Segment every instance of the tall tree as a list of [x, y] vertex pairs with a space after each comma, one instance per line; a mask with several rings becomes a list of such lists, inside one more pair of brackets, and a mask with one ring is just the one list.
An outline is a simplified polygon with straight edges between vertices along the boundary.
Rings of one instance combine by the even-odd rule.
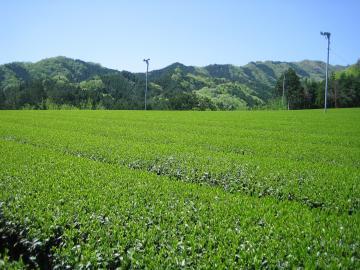
[[[282, 97], [283, 93], [283, 86], [285, 90], [284, 93], [285, 98], [290, 109], [300, 109], [304, 107], [305, 103], [305, 99], [304, 90], [301, 84], [299, 76], [296, 73], [292, 68], [290, 68], [282, 74], [278, 79], [275, 86], [275, 93], [276, 97]], [[285, 80], [283, 79], [285, 75]]]

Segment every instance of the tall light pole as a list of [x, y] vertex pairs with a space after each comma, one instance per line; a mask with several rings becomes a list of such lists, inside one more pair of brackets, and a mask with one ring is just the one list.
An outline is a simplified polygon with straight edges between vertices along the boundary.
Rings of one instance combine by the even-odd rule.
[[146, 59], [143, 59], [144, 63], [145, 61], [147, 66], [146, 73], [146, 81], [145, 96], [145, 110], [147, 110], [147, 99], [148, 83], [148, 70], [150, 58]]
[[324, 37], [328, 40], [327, 55], [326, 72], [325, 95], [324, 100], [325, 98], [324, 105], [324, 110], [326, 113], [327, 107], [327, 102], [328, 84], [328, 74], [329, 56], [330, 39], [331, 33], [329, 32], [320, 32], [321, 35], [326, 36]]

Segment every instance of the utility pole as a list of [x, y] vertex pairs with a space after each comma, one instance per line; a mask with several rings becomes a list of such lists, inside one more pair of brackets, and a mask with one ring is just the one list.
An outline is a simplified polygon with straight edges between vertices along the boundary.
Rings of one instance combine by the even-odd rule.
[[147, 99], [148, 83], [148, 70], [150, 58], [146, 59], [143, 59], [144, 63], [145, 61], [147, 66], [146, 73], [146, 81], [145, 96], [145, 110], [147, 110]]
[[327, 55], [326, 72], [325, 95], [324, 99], [324, 112], [326, 112], [327, 108], [327, 102], [328, 84], [328, 73], [329, 57], [330, 39], [331, 33], [329, 32], [320, 32], [321, 35], [326, 36], [324, 37], [328, 40]]
[[284, 108], [285, 105], [285, 73], [284, 71], [283, 83], [283, 87], [282, 98], [282, 102]]
[[335, 108], [338, 108], [337, 99], [337, 83], [334, 79], [333, 83], [334, 81], [334, 90], [335, 94], [334, 92], [335, 98], [334, 104], [335, 102]]

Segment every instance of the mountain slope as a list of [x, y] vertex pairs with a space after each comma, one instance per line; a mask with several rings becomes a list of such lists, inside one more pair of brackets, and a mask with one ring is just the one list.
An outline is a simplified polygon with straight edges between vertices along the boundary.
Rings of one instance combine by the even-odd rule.
[[[278, 62], [274, 61], [252, 62], [244, 66], [224, 65], [210, 65], [203, 67], [186, 66], [180, 63], [175, 63], [159, 70], [154, 70], [149, 73], [150, 82], [148, 96], [149, 109], [166, 109], [189, 108], [183, 105], [190, 100], [194, 105], [205, 102], [209, 107], [214, 106], [219, 109], [236, 109], [261, 105], [272, 97], [272, 90], [278, 77], [289, 68], [293, 68], [299, 76], [319, 81], [324, 78], [325, 66], [323, 62], [306, 60], [301, 62]], [[0, 66], [0, 97], [3, 101], [3, 107], [10, 108], [18, 108], [26, 104], [34, 104], [35, 101], [29, 98], [29, 89], [42, 88], [35, 100], [44, 100], [58, 104], [69, 102], [74, 106], [91, 100], [92, 108], [97, 104], [103, 104], [99, 107], [125, 109], [137, 109], [142, 108], [143, 100], [143, 91], [145, 87], [145, 74], [114, 70], [105, 68], [98, 64], [76, 60], [60, 56], [52, 58], [45, 59], [35, 63], [17, 62], [6, 64]], [[330, 66], [330, 72], [345, 69], [341, 66]], [[77, 98], [76, 102], [69, 101]]]
[[76, 82], [86, 80], [96, 75], [101, 75], [119, 73], [118, 71], [105, 68], [98, 64], [83, 61], [76, 59], [76, 60], [60, 56], [58, 57], [48, 58], [35, 63], [15, 62], [0, 66], [0, 71], [5, 79], [16, 79], [24, 81], [32, 79], [42, 79], [57, 76], [65, 76], [69, 81]]
[[[195, 91], [198, 95], [208, 97], [222, 108], [226, 107], [230, 109], [234, 108], [250, 107], [262, 104], [272, 97], [274, 85], [283, 72], [290, 68], [294, 69], [299, 76], [303, 78], [309, 78], [316, 81], [324, 80], [325, 76], [325, 63], [318, 61], [312, 61], [307, 60], [299, 62], [278, 62], [274, 61], [256, 62], [252, 62], [242, 67], [231, 65], [220, 65], [216, 64], [203, 67], [186, 66], [179, 63], [175, 63], [163, 69], [150, 72], [150, 80], [168, 89], [173, 89], [180, 91]], [[329, 66], [330, 72], [342, 70], [343, 66]], [[226, 104], [219, 103], [219, 100], [227, 100]]]

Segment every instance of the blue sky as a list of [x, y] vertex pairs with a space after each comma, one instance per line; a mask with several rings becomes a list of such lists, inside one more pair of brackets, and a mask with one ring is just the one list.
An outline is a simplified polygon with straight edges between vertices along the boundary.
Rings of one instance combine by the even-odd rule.
[[330, 63], [343, 65], [355, 63], [360, 57], [360, 0], [330, 0], [326, 1], [318, 0], [256, 0], [240, 1], [220, 0], [216, 1], [190, 0], [151, 0], [146, 1], [128, 0], [109, 1], [87, 0], [66, 0], [38, 1], [0, 0], [0, 64], [15, 61], [37, 61], [41, 59], [60, 55], [99, 63], [104, 66], [121, 70], [143, 71], [146, 65], [141, 61], [145, 57], [151, 58], [150, 69], [159, 69], [177, 61], [189, 65], [203, 66], [210, 64], [226, 64], [243, 65], [251, 61], [274, 60], [278, 61], [326, 60], [326, 41], [318, 32], [329, 30], [332, 34], [332, 49], [330, 59]]

